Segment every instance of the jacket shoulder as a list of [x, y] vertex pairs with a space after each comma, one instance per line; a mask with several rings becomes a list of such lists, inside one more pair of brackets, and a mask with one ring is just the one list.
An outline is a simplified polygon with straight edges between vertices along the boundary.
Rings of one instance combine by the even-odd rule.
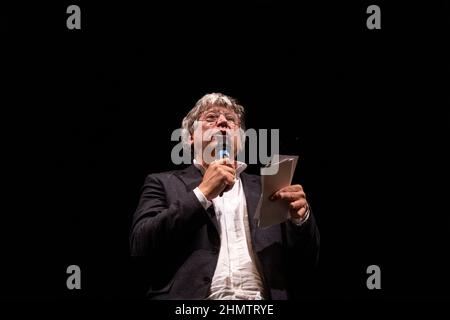
[[145, 180], [147, 181], [148, 180], [157, 179], [155, 180], [163, 179], [163, 180], [178, 174], [179, 173], [183, 171], [184, 170], [170, 170], [172, 171], [167, 171], [161, 172], [151, 173], [147, 175]]
[[184, 168], [176, 170], [172, 170], [168, 171], [153, 173], [148, 174], [145, 179], [145, 184], [157, 181], [162, 182], [172, 181], [175, 179], [180, 181], [180, 177], [185, 176], [190, 176], [195, 175], [197, 169], [193, 166], [189, 166]]

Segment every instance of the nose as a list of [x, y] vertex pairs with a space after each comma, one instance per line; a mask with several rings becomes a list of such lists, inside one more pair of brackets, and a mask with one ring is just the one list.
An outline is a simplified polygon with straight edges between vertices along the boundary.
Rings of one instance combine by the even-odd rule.
[[219, 118], [218, 117], [216, 125], [219, 127], [229, 128], [229, 125], [227, 120], [224, 114], [220, 113]]

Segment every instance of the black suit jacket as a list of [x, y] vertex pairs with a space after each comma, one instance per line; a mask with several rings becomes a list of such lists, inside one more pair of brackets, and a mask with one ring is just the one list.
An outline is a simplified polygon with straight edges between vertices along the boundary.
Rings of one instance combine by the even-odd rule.
[[[146, 268], [149, 287], [146, 295], [152, 299], [202, 299], [206, 298], [217, 263], [220, 245], [218, 226], [213, 206], [206, 211], [196, 197], [193, 191], [202, 181], [202, 173], [192, 165], [183, 170], [152, 174], [147, 177], [137, 210], [134, 214], [130, 238], [131, 252], [132, 256], [145, 256], [149, 262]], [[319, 234], [312, 211], [307, 222], [300, 226], [296, 226], [289, 221], [263, 230], [256, 226], [254, 216], [261, 191], [260, 176], [241, 173], [241, 178], [246, 198], [251, 236], [254, 251], [258, 257], [261, 265], [267, 297], [271, 299], [285, 299], [297, 297], [307, 286], [304, 280], [310, 278], [309, 273], [317, 262], [319, 247]]]

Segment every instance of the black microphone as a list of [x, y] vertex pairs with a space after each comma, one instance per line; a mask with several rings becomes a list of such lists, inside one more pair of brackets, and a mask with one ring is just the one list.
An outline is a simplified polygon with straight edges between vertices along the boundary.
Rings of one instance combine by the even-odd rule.
[[222, 145], [218, 153], [218, 159], [230, 158], [230, 153], [229, 151], [230, 145], [229, 141], [227, 141], [228, 138], [226, 132], [222, 132], [221, 139], [221, 145]]
[[[222, 131], [221, 133], [223, 134], [219, 135], [218, 136], [218, 140], [219, 142], [217, 148], [218, 148], [218, 152], [216, 154], [218, 155], [217, 158], [220, 159], [230, 158], [230, 154], [229, 150], [231, 146], [231, 144], [229, 140], [226, 132]], [[220, 194], [220, 196], [221, 198], [223, 194], [223, 190]], [[219, 147], [220, 145], [220, 149]]]

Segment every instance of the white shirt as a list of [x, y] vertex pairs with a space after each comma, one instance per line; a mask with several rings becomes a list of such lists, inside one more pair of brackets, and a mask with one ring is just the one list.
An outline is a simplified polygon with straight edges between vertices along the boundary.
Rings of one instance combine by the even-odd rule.
[[[257, 300], [264, 299], [264, 292], [263, 279], [257, 267], [258, 263], [257, 258], [253, 251], [248, 216], [247, 205], [240, 174], [248, 165], [239, 161], [236, 170], [236, 178], [235, 183], [232, 189], [215, 198], [210, 201], [203, 195], [199, 188], [195, 188], [194, 192], [202, 205], [206, 209], [213, 204], [218, 223], [221, 243], [217, 265], [213, 276], [209, 295], [206, 299], [222, 300], [226, 299], [231, 300]], [[205, 169], [194, 160], [194, 165], [203, 173]], [[309, 215], [301, 221], [295, 221], [296, 224], [305, 222]]]

